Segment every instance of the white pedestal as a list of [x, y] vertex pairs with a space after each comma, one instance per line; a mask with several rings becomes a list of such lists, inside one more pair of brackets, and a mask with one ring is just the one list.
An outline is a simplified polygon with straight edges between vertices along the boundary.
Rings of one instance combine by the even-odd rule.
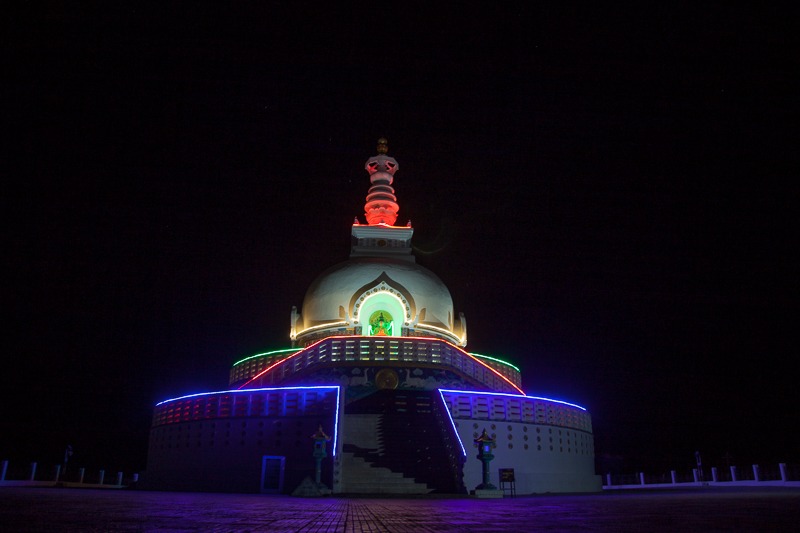
[[498, 489], [477, 489], [473, 492], [477, 498], [503, 498], [504, 492]]

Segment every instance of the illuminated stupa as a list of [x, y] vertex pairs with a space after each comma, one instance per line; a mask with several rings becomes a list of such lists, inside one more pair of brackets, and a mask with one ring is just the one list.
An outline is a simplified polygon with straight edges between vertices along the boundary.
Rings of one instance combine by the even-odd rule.
[[330, 437], [319, 475], [321, 487], [339, 494], [389, 494], [466, 493], [482, 482], [482, 463], [475, 458], [478, 435], [489, 435], [494, 442], [492, 469], [513, 473], [516, 494], [598, 491], [601, 485], [595, 473], [591, 415], [582, 407], [562, 401], [524, 395], [519, 368], [504, 361], [467, 352], [466, 322], [463, 314], [455, 315], [450, 291], [434, 273], [416, 264], [411, 245], [412, 225], [395, 226], [400, 208], [392, 186], [399, 164], [388, 154], [387, 140], [379, 139], [378, 153], [365, 164], [371, 183], [365, 202], [365, 223], [354, 220], [350, 258], [324, 271], [308, 288], [300, 311], [292, 307], [289, 336], [294, 347], [254, 355], [233, 363], [229, 378], [229, 390], [203, 393], [167, 400], [156, 405], [150, 439], [148, 465], [141, 484], [152, 489], [291, 493], [315, 474], [311, 437], [324, 429]]

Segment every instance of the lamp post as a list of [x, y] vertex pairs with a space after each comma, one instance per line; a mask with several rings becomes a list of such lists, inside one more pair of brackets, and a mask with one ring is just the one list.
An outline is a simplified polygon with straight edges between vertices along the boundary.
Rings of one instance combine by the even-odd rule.
[[70, 458], [73, 454], [73, 450], [71, 445], [68, 444], [65, 449], [64, 456], [64, 468], [63, 472], [66, 477], [67, 468], [67, 464]]
[[478, 453], [477, 457], [482, 463], [482, 483], [476, 487], [476, 490], [496, 490], [495, 486], [490, 483], [490, 463], [494, 458], [492, 451], [496, 446], [496, 441], [486, 433], [485, 427], [482, 433], [474, 442], [478, 448]]
[[321, 425], [320, 425], [316, 433], [310, 437], [315, 440], [314, 441], [313, 457], [315, 458], [315, 481], [318, 486], [321, 482], [321, 462], [327, 455], [326, 446], [326, 442], [330, 441], [331, 438], [324, 432]]
[[698, 477], [700, 482], [704, 482], [704, 477], [702, 463], [701, 455], [699, 451], [696, 451], [695, 454], [696, 466], [697, 464]]

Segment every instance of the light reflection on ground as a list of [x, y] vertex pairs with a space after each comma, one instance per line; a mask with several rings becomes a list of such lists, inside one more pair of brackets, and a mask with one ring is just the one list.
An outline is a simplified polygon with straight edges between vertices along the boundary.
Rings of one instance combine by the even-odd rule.
[[0, 492], [0, 531], [105, 531], [109, 532], [146, 531], [172, 532], [225, 531], [411, 532], [415, 533], [436, 532], [574, 531], [657, 532], [694, 531], [796, 531], [800, 518], [800, 489], [709, 489], [560, 496], [551, 495], [485, 500], [465, 497], [422, 499], [317, 498], [313, 499], [273, 496], [76, 489], [1, 487]]

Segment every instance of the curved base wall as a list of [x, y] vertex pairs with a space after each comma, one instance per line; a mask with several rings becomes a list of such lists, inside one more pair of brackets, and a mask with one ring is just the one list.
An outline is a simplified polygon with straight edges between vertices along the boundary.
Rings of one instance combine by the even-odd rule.
[[[484, 430], [495, 439], [494, 458], [491, 464], [491, 482], [499, 487], [498, 469], [514, 469], [516, 494], [587, 492], [601, 491], [601, 477], [594, 474], [594, 451], [590, 417], [583, 408], [565, 402], [511, 394], [458, 390], [423, 391], [399, 390], [379, 390], [365, 395], [357, 395], [345, 406], [344, 401], [349, 395], [337, 386], [302, 386], [213, 392], [174, 399], [157, 405], [151, 432], [147, 470], [139, 483], [145, 489], [252, 493], [265, 492], [291, 493], [306, 477], [314, 478], [313, 435], [321, 425], [331, 437], [322, 466], [322, 482], [335, 492], [358, 492], [341, 485], [353, 463], [340, 460], [344, 450], [375, 468], [391, 469], [396, 475], [416, 478], [414, 482], [427, 483], [430, 490], [460, 491], [473, 489], [482, 482], [482, 464], [476, 457], [475, 439]], [[269, 480], [268, 461], [281, 463], [280, 484]], [[355, 423], [361, 411], [378, 413], [371, 427]], [[441, 465], [448, 461], [453, 468], [422, 466], [409, 470], [415, 458]], [[427, 430], [440, 425], [424, 442], [414, 419], [424, 420]], [[415, 440], [396, 449], [389, 445], [405, 435], [417, 436]], [[436, 458], [422, 451], [431, 449], [433, 441], [444, 446]], [[402, 455], [413, 448], [412, 458]], [[459, 479], [447, 481], [456, 472]], [[449, 454], [459, 460], [442, 458]]]
[[[499, 488], [499, 469], [514, 469], [515, 490], [518, 495], [549, 493], [571, 493], [598, 492], [602, 490], [602, 477], [594, 473], [594, 454], [588, 452], [584, 446], [591, 442], [591, 436], [557, 427], [532, 424], [510, 423], [494, 424], [482, 419], [458, 419], [455, 423], [468, 454], [464, 468], [464, 483], [470, 491], [482, 483], [482, 463], [476, 458], [477, 448], [472, 443], [475, 433], [479, 434], [485, 428], [487, 433], [496, 435], [497, 445], [493, 452], [495, 458], [491, 463], [490, 482]], [[564, 441], [563, 445], [549, 445], [551, 437], [555, 442]], [[542, 438], [544, 445], [535, 443], [537, 438]], [[580, 448], [574, 448], [576, 439]], [[528, 441], [523, 440], [527, 435]]]
[[595, 474], [593, 437], [590, 416], [582, 407], [554, 400], [526, 396], [468, 391], [441, 390], [441, 392], [467, 455], [464, 470], [464, 483], [470, 491], [482, 483], [482, 464], [477, 458], [477, 447], [473, 441], [484, 431], [495, 440], [494, 457], [490, 464], [490, 482], [499, 487], [499, 469], [514, 469], [516, 494], [591, 492], [602, 491], [601, 477]]
[[[301, 387], [215, 392], [174, 399], [157, 406], [150, 435], [147, 471], [142, 475], [140, 487], [153, 490], [194, 491], [250, 493], [269, 492], [291, 493], [307, 476], [315, 477], [314, 441], [311, 437], [321, 425], [332, 440], [326, 446], [328, 458], [322, 461], [322, 481], [330, 487], [333, 480], [332, 457], [337, 451], [340, 388], [334, 387]], [[265, 457], [281, 461], [280, 486], [275, 486], [266, 466]]]

